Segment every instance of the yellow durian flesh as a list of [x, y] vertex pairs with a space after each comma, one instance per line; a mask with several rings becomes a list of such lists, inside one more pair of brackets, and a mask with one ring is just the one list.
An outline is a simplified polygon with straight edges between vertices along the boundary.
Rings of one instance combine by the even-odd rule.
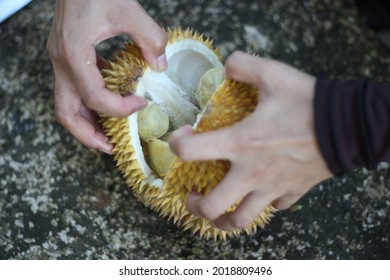
[[153, 139], [148, 142], [147, 145], [149, 162], [154, 172], [156, 172], [160, 178], [164, 178], [167, 173], [170, 166], [174, 160], [176, 156], [171, 150], [168, 143], [160, 139]]
[[143, 141], [147, 141], [159, 138], [168, 132], [169, 126], [169, 119], [167, 114], [156, 104], [152, 101], [149, 101], [147, 107], [138, 112], [137, 120], [138, 124], [138, 132], [140, 137]]
[[[167, 114], [157, 105], [152, 101], [148, 101], [148, 107], [142, 110], [138, 114], [138, 131], [141, 139], [147, 142], [148, 161], [153, 171], [161, 178], [165, 177], [171, 164], [176, 157], [169, 147], [168, 140], [169, 135], [168, 131], [169, 125], [169, 120]], [[200, 109], [203, 109], [213, 94], [223, 81], [224, 79], [224, 67], [216, 67], [208, 70], [201, 77], [194, 92], [194, 96]], [[186, 89], [190, 91], [192, 89]]]
[[[121, 94], [129, 92], [144, 97], [158, 105], [168, 115], [171, 131], [185, 124], [191, 124], [194, 128], [194, 133], [200, 133], [214, 130], [229, 126], [241, 120], [253, 111], [257, 103], [258, 97], [257, 90], [250, 86], [224, 79], [222, 85], [218, 86], [220, 81], [211, 86], [209, 91], [213, 92], [216, 87], [216, 92], [203, 96], [211, 96], [210, 100], [203, 109], [197, 106], [196, 93], [198, 85], [203, 78], [207, 79], [207, 73], [210, 69], [223, 67], [218, 51], [213, 48], [210, 41], [189, 30], [177, 29], [169, 32], [169, 40], [166, 50], [168, 69], [162, 73], [157, 73], [148, 67], [142, 57], [139, 49], [132, 44], [128, 44], [115, 61], [110, 63], [108, 68], [102, 71], [107, 88]], [[221, 160], [201, 162], [183, 162], [178, 158], [174, 156], [162, 162], [160, 172], [155, 172], [156, 165], [150, 157], [150, 148], [147, 141], [141, 140], [138, 130], [137, 112], [124, 119], [118, 119], [106, 116], [102, 122], [114, 146], [115, 159], [127, 182], [136, 194], [144, 203], [168, 218], [181, 225], [187, 230], [198, 232], [204, 238], [224, 239], [230, 236], [236, 236], [244, 232], [249, 233], [255, 231], [258, 226], [263, 227], [272, 215], [274, 209], [270, 206], [246, 229], [226, 232], [212, 227], [207, 220], [195, 216], [189, 213], [186, 208], [186, 194], [193, 190], [206, 194], [221, 181], [230, 168], [230, 162]], [[165, 136], [160, 139], [155, 138], [156, 143], [163, 141], [164, 145], [155, 145], [160, 147], [157, 153], [163, 153], [164, 149], [160, 150], [162, 146], [168, 147]]]
[[201, 77], [199, 81], [196, 89], [194, 93], [194, 96], [200, 108], [203, 109], [214, 93], [223, 81], [225, 79], [224, 74], [224, 67], [216, 67], [210, 69]]
[[186, 124], [194, 123], [199, 112], [199, 109], [191, 101], [191, 95], [184, 90], [174, 82], [173, 77], [168, 75], [167, 72], [159, 73], [149, 68], [144, 71], [143, 77], [139, 82], [135, 92], [135, 95], [141, 96], [153, 101], [168, 115], [170, 124], [172, 129], [176, 129]]

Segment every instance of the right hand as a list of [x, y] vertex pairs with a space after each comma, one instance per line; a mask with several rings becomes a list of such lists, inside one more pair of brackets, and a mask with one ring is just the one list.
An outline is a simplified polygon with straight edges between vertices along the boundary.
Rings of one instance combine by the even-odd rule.
[[[206, 195], [190, 192], [187, 198], [187, 207], [190, 213], [209, 220], [213, 226], [225, 230], [233, 230], [249, 226], [264, 210], [269, 204], [278, 209], [287, 209], [318, 183], [332, 176], [318, 145], [314, 125], [314, 112], [313, 103], [316, 78], [278, 61], [253, 56], [240, 52], [235, 52], [226, 60], [226, 76], [231, 79], [255, 86], [261, 94], [259, 103], [254, 112], [239, 122], [229, 127], [210, 132], [193, 134], [192, 128], [186, 126], [174, 132], [169, 141], [171, 149], [184, 161], [229, 160], [231, 164], [229, 171], [220, 183]], [[225, 211], [237, 203], [241, 202], [234, 211]]]
[[113, 146], [107, 142], [108, 139], [97, 122], [98, 116], [95, 112], [99, 112], [116, 117], [124, 117], [147, 106], [146, 100], [140, 97], [134, 96], [121, 97], [105, 88], [105, 84], [99, 70], [95, 47], [102, 41], [120, 34], [128, 34], [142, 50], [142, 54], [149, 65], [156, 71], [162, 71], [166, 69], [167, 65], [165, 54], [165, 48], [167, 41], [167, 35], [151, 18], [136, 0], [116, 0], [112, 1], [100, 0], [57, 0], [55, 14], [47, 44], [47, 47], [53, 67], [55, 76], [55, 109], [57, 119], [72, 135], [89, 148], [97, 149], [110, 154]]

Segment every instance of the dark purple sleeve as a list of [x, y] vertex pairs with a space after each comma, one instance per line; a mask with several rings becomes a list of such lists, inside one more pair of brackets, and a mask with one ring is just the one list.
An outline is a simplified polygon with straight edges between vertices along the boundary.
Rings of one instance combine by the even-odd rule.
[[316, 83], [314, 103], [315, 121], [315, 129], [320, 149], [330, 169], [334, 175], [339, 176], [361, 167], [365, 167], [369, 169], [374, 169], [379, 162], [385, 161], [390, 162], [390, 83], [378, 83], [365, 80], [330, 80], [318, 78]]

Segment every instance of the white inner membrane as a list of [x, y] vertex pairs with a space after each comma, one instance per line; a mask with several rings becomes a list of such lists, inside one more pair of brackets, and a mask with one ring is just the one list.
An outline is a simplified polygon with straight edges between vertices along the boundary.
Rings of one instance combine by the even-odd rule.
[[[168, 69], [164, 72], [156, 72], [148, 67], [138, 85], [136, 90], [135, 95], [144, 97], [149, 100], [153, 101], [160, 106], [163, 111], [168, 114], [170, 123], [170, 130], [176, 129], [186, 124], [194, 124], [200, 111], [193, 97], [193, 93], [197, 86], [199, 80], [205, 72], [212, 68], [223, 66], [216, 54], [203, 43], [190, 39], [186, 39], [173, 44], [169, 44], [166, 49], [166, 55], [168, 63]], [[132, 141], [132, 146], [135, 148], [137, 160], [140, 165], [142, 171], [147, 179], [148, 184], [159, 188], [163, 186], [163, 181], [154, 175], [144, 156], [142, 145], [138, 133], [138, 112], [129, 116], [130, 134]]]

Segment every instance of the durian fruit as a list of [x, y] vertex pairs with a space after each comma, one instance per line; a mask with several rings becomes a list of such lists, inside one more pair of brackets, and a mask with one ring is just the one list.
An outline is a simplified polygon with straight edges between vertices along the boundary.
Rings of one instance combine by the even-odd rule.
[[[126, 118], [118, 118], [103, 116], [102, 123], [110, 142], [114, 144], [113, 152], [119, 169], [137, 197], [148, 206], [184, 228], [205, 238], [224, 239], [228, 237], [237, 236], [244, 232], [248, 234], [255, 231], [259, 227], [265, 227], [275, 210], [272, 206], [267, 207], [251, 225], [244, 229], [225, 231], [212, 227], [209, 221], [189, 213], [186, 208], [186, 194], [194, 190], [205, 195], [218, 185], [230, 168], [230, 163], [225, 160], [183, 162], [170, 151], [167, 138], [172, 131], [186, 124], [192, 124], [195, 133], [201, 133], [227, 127], [243, 119], [255, 109], [258, 101], [258, 90], [252, 86], [224, 78], [223, 66], [218, 50], [213, 47], [212, 42], [190, 29], [184, 30], [179, 28], [174, 30], [168, 30], [169, 39], [166, 49], [168, 68], [164, 73], [155, 72], [146, 64], [138, 47], [131, 43], [127, 43], [122, 51], [102, 71], [107, 88], [121, 95], [132, 94], [146, 98], [149, 102], [147, 108]], [[238, 206], [238, 202], [225, 211], [232, 211]], [[146, 135], [141, 136], [143, 129]]]
[[168, 132], [169, 126], [169, 118], [167, 114], [162, 110], [160, 106], [159, 106], [152, 101], [148, 101], [147, 107], [138, 112], [138, 116], [137, 120], [138, 124], [138, 132], [141, 139], [146, 142], [161, 137]]

